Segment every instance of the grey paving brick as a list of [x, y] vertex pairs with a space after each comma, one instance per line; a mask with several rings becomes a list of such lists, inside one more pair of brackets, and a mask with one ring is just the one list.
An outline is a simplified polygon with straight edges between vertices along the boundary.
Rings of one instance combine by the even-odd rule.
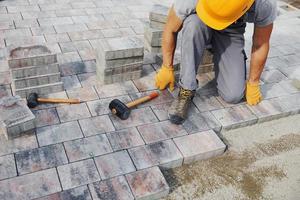
[[13, 21], [8, 21], [4, 22], [0, 22], [0, 30], [11, 29], [15, 28]]
[[0, 99], [3, 97], [7, 96], [11, 96], [12, 94], [11, 95], [11, 90], [10, 85], [0, 85]]
[[117, 130], [141, 125], [146, 124], [153, 123], [158, 121], [151, 109], [148, 107], [149, 108], [144, 108], [136, 109], [132, 110], [130, 115], [128, 119], [126, 120], [122, 120], [118, 118], [119, 117], [113, 115], [111, 118]]
[[57, 33], [75, 32], [78, 31], [87, 31], [88, 29], [86, 25], [84, 24], [80, 24], [81, 23], [77, 24], [72, 24], [56, 25], [54, 26]]
[[118, 150], [128, 149], [134, 147], [140, 146], [145, 144], [142, 138], [136, 128], [128, 128], [130, 129], [125, 129], [109, 133], [107, 133], [107, 136], [114, 151], [120, 151]]
[[239, 128], [237, 127], [247, 126], [256, 123], [258, 119], [257, 118], [245, 105], [240, 105], [238, 106], [233, 107], [217, 110], [211, 111], [215, 118], [221, 123], [223, 128], [226, 129]]
[[127, 151], [125, 150], [123, 151], [119, 151], [114, 153], [101, 156], [95, 158], [96, 165], [98, 169], [100, 175], [102, 179], [106, 179], [126, 174], [130, 173], [135, 171], [135, 168]]
[[51, 125], [58, 124], [59, 122], [59, 120], [57, 112], [55, 108], [49, 108], [51, 109], [37, 110], [33, 111], [34, 116], [35, 114], [36, 120], [36, 127], [41, 127]]
[[195, 113], [197, 114], [193, 114], [189, 115], [185, 122], [184, 121], [183, 126], [188, 133], [190, 134], [202, 131], [205, 131], [211, 129], [211, 128], [206, 121], [207, 119], [201, 114], [203, 113]]
[[[70, 40], [69, 35], [68, 37], [67, 33], [62, 33], [60, 34], [45, 34], [45, 38], [48, 43], [52, 43], [65, 42], [69, 42]], [[50, 27], [52, 27], [51, 25]]]
[[71, 32], [68, 33], [72, 41], [85, 40], [100, 39], [104, 37], [101, 31], [99, 30], [90, 30], [88, 31]]
[[87, 26], [89, 30], [97, 29], [101, 30], [104, 29], [117, 28], [119, 27], [117, 23], [113, 21], [109, 20], [102, 20], [104, 21], [100, 21], [87, 23]]
[[[97, 65], [99, 69], [102, 69], [103, 67], [107, 68], [111, 68], [120, 67], [126, 65], [131, 65], [137, 63], [142, 63], [143, 61], [143, 56], [134, 57], [119, 59], [109, 60], [105, 60], [101, 58], [101, 61], [96, 54], [97, 63], [98, 61]], [[96, 44], [95, 42], [94, 45], [92, 40], [91, 42], [94, 47]]]
[[68, 9], [72, 9], [71, 5], [66, 3], [54, 3], [50, 4], [41, 4], [39, 5], [41, 9], [41, 11], [52, 11], [52, 10], [54, 11]]
[[152, 28], [159, 29], [163, 30], [165, 26], [165, 23], [158, 22], [154, 21], [150, 21], [150, 27]]
[[35, 121], [35, 117], [29, 109], [26, 104], [26, 102], [19, 97], [12, 97], [9, 96], [1, 98], [0, 103], [0, 122], [1, 124], [0, 129], [7, 139], [11, 139], [17, 137], [18, 137], [27, 133], [32, 133], [32, 131], [35, 127], [36, 123]]
[[181, 136], [186, 135], [188, 134], [181, 125], [175, 125], [173, 124], [169, 121], [163, 121], [165, 122], [153, 123], [155, 124], [150, 124], [139, 126], [137, 128], [144, 140], [147, 144], [156, 142]]
[[150, 21], [155, 21], [163, 23], [166, 23], [167, 19], [168, 12], [169, 8], [161, 5], [155, 4], [157, 5], [154, 5], [151, 9], [149, 16]]
[[87, 49], [91, 48], [91, 46], [88, 40], [83, 40], [85, 41], [77, 41], [61, 43], [59, 44], [63, 53], [76, 51], [79, 50]]
[[107, 132], [111, 132], [115, 130], [110, 119], [109, 119], [108, 115], [102, 115], [104, 116], [99, 116], [81, 120], [79, 120], [80, 125], [83, 132], [85, 136], [89, 136], [103, 133]]
[[282, 66], [278, 69], [283, 73], [290, 79], [296, 78], [300, 77], [300, 67], [298, 66], [292, 66], [288, 67], [284, 66]]
[[82, 49], [84, 50], [79, 50], [79, 54], [82, 60], [85, 61], [94, 61], [96, 58], [96, 54], [94, 49]]
[[43, 95], [43, 94], [47, 94], [59, 92], [63, 91], [63, 82], [59, 82], [55, 83], [43, 85], [31, 87], [19, 89], [15, 89], [12, 84], [12, 88], [14, 95], [18, 95], [24, 98], [30, 94], [31, 93], [37, 93]]
[[22, 11], [21, 13], [23, 18], [26, 19], [30, 19], [45, 18], [51, 18], [56, 17], [55, 11], [32, 11], [28, 12]]
[[85, 9], [68, 9], [66, 10], [56, 10], [56, 15], [59, 17], [65, 17], [80, 16], [84, 16], [88, 14], [86, 13]]
[[70, 76], [66, 76], [61, 78], [61, 79], [63, 83], [64, 88], [67, 90], [71, 90], [76, 88], [80, 88], [81, 86], [80, 82], [79, 81], [77, 76], [76, 75], [72, 75]]
[[297, 54], [288, 55], [283, 57], [283, 58], [286, 63], [286, 65], [291, 66], [299, 65], [300, 63], [299, 54], [295, 53]]
[[54, 193], [61, 191], [61, 189], [57, 173], [55, 169], [49, 169], [34, 173], [5, 180], [1, 181], [0, 182], [1, 191], [0, 195], [0, 199], [4, 200], [19, 199], [31, 199], [36, 198]]
[[16, 20], [14, 21], [16, 29], [17, 28], [25, 28], [30, 27], [28, 28], [33, 27], [38, 27], [39, 25], [36, 19], [25, 19], [21, 20]]
[[128, 150], [131, 157], [135, 165], [138, 170], [147, 168], [158, 165], [161, 167], [166, 168], [173, 168], [178, 167], [182, 165], [183, 158], [181, 154], [172, 140], [167, 140], [155, 143], [154, 143], [144, 146], [136, 147]]
[[132, 101], [128, 95], [122, 95], [124, 96], [119, 96], [112, 98], [108, 98], [92, 101], [87, 102], [87, 104], [92, 115], [93, 116], [102, 115], [111, 113], [110, 109], [108, 107], [109, 103], [115, 98], [120, 100], [125, 103]]
[[117, 96], [125, 95], [138, 92], [137, 88], [135, 86], [132, 81], [128, 81], [123, 83], [118, 83], [107, 85], [99, 86], [95, 86], [100, 98], [116, 97]]
[[223, 108], [222, 104], [221, 104], [215, 96], [211, 95], [196, 95], [193, 100], [194, 104], [196, 105], [200, 112], [202, 112], [214, 110]]
[[40, 9], [38, 5], [20, 5], [18, 6], [7, 6], [7, 9], [8, 13], [17, 13], [25, 11], [29, 12], [32, 11], [40, 11]]
[[[145, 103], [138, 106], [139, 108], [144, 107], [160, 104], [165, 103], [172, 102], [174, 99], [170, 92], [167, 90], [163, 90], [165, 91], [156, 91], [159, 92], [159, 96], [154, 99], [150, 101]], [[149, 92], [136, 93], [130, 94], [131, 99], [137, 99], [144, 96], [151, 94], [154, 91], [147, 91]]]
[[289, 113], [294, 114], [298, 114], [300, 111], [300, 95], [298, 92], [297, 94], [293, 94], [285, 96], [280, 97], [273, 100], [278, 104], [279, 104], [283, 111]]
[[80, 99], [82, 101], [90, 101], [98, 99], [97, 93], [93, 87], [86, 87], [84, 88], [76, 88], [71, 90], [67, 90], [68, 97], [71, 98], [76, 99]]
[[38, 66], [25, 67], [13, 69], [11, 70], [11, 74], [13, 79], [20, 79], [28, 77], [37, 76], [45, 74], [55, 74], [59, 73], [59, 68], [57, 63], [53, 64], [51, 64], [46, 66], [42, 65]]
[[18, 174], [21, 175], [38, 171], [50, 168], [56, 167], [60, 165], [67, 164], [68, 162], [67, 156], [66, 156], [64, 148], [62, 144], [55, 144], [57, 145], [52, 145], [44, 147], [20, 152], [15, 155]]
[[17, 174], [15, 162], [14, 156], [15, 155], [12, 154], [8, 155], [0, 157], [0, 180], [1, 180], [17, 176]]
[[63, 189], [65, 190], [69, 189], [88, 184], [89, 183], [95, 182], [100, 180], [100, 178], [93, 160], [92, 159], [88, 159], [88, 160], [81, 161], [57, 167], [58, 172]]
[[261, 80], [265, 83], [276, 83], [286, 79], [288, 78], [279, 71], [280, 70], [275, 69], [273, 70], [268, 70], [263, 72], [261, 78]]
[[290, 93], [282, 87], [281, 84], [277, 83], [268, 83], [270, 84], [265, 84], [261, 85], [261, 92], [263, 96], [264, 99], [270, 99], [276, 97], [287, 95]]
[[21, 37], [17, 37], [19, 38], [14, 37], [6, 38], [6, 46], [12, 46], [16, 47], [21, 46], [40, 45], [45, 43], [45, 40], [43, 36], [25, 36]]
[[177, 138], [174, 139], [174, 141], [177, 146], [183, 155], [185, 164], [188, 164], [198, 160], [202, 160], [206, 159], [220, 155], [224, 152], [226, 147], [225, 145], [214, 132], [210, 130], [210, 131], [201, 132], [181, 137]]
[[216, 132], [220, 132], [222, 128], [222, 126], [220, 122], [215, 118], [211, 112], [202, 112], [201, 115], [204, 119], [204, 120], [209, 127]]
[[144, 199], [159, 199], [168, 195], [169, 191], [169, 187], [163, 175], [158, 167], [155, 167], [151, 168], [139, 171], [126, 175], [126, 178], [133, 194], [136, 200]]
[[61, 122], [65, 122], [70, 121], [81, 119], [91, 117], [91, 116], [87, 107], [85, 103], [80, 103], [82, 104], [76, 104], [61, 106], [57, 108], [57, 112], [59, 116]]
[[60, 73], [53, 73], [55, 74], [50, 74], [34, 76], [21, 78], [15, 79], [12, 80], [14, 85], [15, 90], [16, 89], [19, 89], [44, 85], [56, 83], [61, 81]]
[[68, 199], [70, 200], [74, 199], [87, 200], [92, 200], [91, 195], [87, 187], [88, 186], [83, 186], [79, 187], [71, 189], [56, 193], [43, 197], [34, 200], [64, 200]]
[[20, 13], [9, 13], [7, 14], [0, 14], [0, 21], [3, 22], [11, 20], [17, 20], [22, 19], [22, 17]]
[[66, 142], [64, 143], [65, 147], [68, 157], [71, 162], [80, 160], [105, 154], [112, 152], [112, 150], [108, 140], [105, 134], [100, 134], [102, 135], [98, 135], [90, 137], [80, 139]]
[[0, 84], [2, 85], [11, 84], [12, 82], [11, 75], [10, 71], [5, 71], [7, 72], [0, 72]]
[[96, 85], [97, 85], [98, 82], [96, 74], [94, 72], [92, 73], [88, 73], [78, 74], [77, 76], [80, 82], [83, 87], [92, 87]]
[[104, 18], [103, 15], [99, 14], [99, 15], [82, 16], [72, 16], [72, 21], [73, 19], [74, 23], [87, 23], [100, 21], [105, 19]]
[[73, 2], [75, 3], [71, 3], [72, 7], [75, 8], [94, 8], [97, 6], [92, 2]]
[[62, 64], [70, 62], [76, 62], [81, 61], [81, 59], [78, 53], [79, 52], [71, 52], [67, 53], [59, 54], [57, 55], [58, 63], [61, 64]]
[[89, 188], [91, 192], [91, 194], [94, 200], [106, 199], [115, 200], [122, 200], [120, 199], [129, 200], [133, 200], [134, 198], [132, 194], [129, 186], [124, 176], [120, 176], [114, 178], [99, 182], [93, 183], [94, 184], [89, 184]]
[[37, 135], [37, 138], [40, 146], [44, 146], [48, 145], [62, 142], [76, 139], [84, 137], [83, 136], [81, 130], [77, 121], [72, 121], [74, 122], [62, 123], [64, 124], [55, 125], [39, 128], [38, 127], [36, 131]]
[[119, 27], [123, 28], [130, 27], [138, 26], [142, 26], [144, 25], [142, 21], [143, 20], [137, 19], [131, 19], [127, 20], [123, 19], [117, 19], [115, 20]]

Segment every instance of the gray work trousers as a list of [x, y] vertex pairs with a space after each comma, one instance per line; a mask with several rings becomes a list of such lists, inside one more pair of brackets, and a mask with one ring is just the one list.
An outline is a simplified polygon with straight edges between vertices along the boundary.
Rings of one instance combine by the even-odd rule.
[[206, 46], [211, 45], [213, 53], [213, 60], [215, 68], [217, 88], [220, 96], [228, 103], [239, 103], [244, 96], [246, 73], [246, 56], [244, 50], [244, 35], [246, 23], [242, 20], [235, 23], [222, 31], [217, 31], [210, 28], [202, 22], [196, 14], [192, 14], [186, 18], [183, 24], [182, 33], [181, 60], [180, 82], [178, 84], [185, 89], [196, 90], [198, 86], [197, 84], [196, 75], [198, 68], [202, 60], [202, 57]]

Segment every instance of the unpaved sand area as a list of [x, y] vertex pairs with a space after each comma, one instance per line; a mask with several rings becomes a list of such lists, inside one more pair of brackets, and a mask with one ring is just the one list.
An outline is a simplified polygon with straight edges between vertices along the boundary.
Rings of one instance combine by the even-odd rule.
[[240, 129], [230, 131], [221, 133], [225, 142], [229, 147], [228, 151], [222, 156], [207, 161], [203, 161], [190, 165], [171, 170], [164, 171], [171, 188], [171, 193], [165, 200], [182, 199], [210, 199], [223, 200], [240, 199], [244, 200], [253, 199], [300, 200], [300, 115], [290, 117]]

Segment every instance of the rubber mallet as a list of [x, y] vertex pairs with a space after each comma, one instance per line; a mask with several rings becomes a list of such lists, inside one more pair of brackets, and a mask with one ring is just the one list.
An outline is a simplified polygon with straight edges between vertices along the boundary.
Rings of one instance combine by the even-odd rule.
[[159, 94], [158, 92], [154, 92], [150, 94], [141, 98], [135, 100], [126, 104], [125, 104], [118, 99], [114, 99], [114, 100], [110, 102], [109, 107], [112, 113], [119, 117], [120, 119], [124, 120], [128, 119], [131, 111], [130, 109], [141, 104], [151, 100], [159, 96]]
[[27, 104], [29, 108], [33, 108], [37, 106], [40, 103], [60, 103], [75, 104], [79, 104], [80, 102], [80, 100], [78, 99], [66, 99], [50, 98], [39, 98], [38, 94], [36, 93], [30, 93], [27, 98]]

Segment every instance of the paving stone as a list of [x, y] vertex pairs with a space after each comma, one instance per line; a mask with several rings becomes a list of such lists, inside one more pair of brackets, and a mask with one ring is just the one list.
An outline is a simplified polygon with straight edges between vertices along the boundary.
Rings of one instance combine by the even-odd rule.
[[81, 119], [91, 117], [91, 116], [87, 107], [85, 103], [80, 103], [82, 104], [76, 104], [61, 106], [57, 108], [57, 112], [59, 116], [61, 122], [65, 122], [70, 121]]
[[74, 62], [62, 64], [60, 66], [61, 75], [64, 76], [75, 75], [80, 73], [84, 73], [85, 71], [85, 66], [84, 62], [78, 61], [80, 62]]
[[222, 127], [221, 123], [217, 120], [211, 112], [202, 112], [201, 115], [204, 119], [204, 120], [209, 127], [213, 130], [218, 133], [219, 132], [221, 132]]
[[62, 142], [76, 139], [84, 137], [83, 136], [81, 130], [77, 121], [72, 121], [74, 122], [62, 123], [64, 124], [55, 125], [39, 128], [36, 130], [37, 134], [37, 138], [40, 146], [44, 146], [48, 145]]
[[286, 75], [289, 79], [298, 78], [300, 77], [300, 67], [298, 66], [290, 66], [292, 67], [281, 66], [279, 69], [280, 71]]
[[106, 29], [117, 28], [119, 27], [117, 23], [111, 20], [102, 20], [104, 21], [100, 21], [87, 23], [87, 26], [89, 30], [100, 29], [98, 30]]
[[94, 88], [92, 87], [88, 87], [86, 88], [76, 88], [71, 90], [67, 90], [68, 97], [70, 98], [79, 99], [82, 101], [90, 101], [98, 99], [98, 96]]
[[34, 116], [35, 114], [36, 120], [36, 127], [41, 127], [51, 125], [58, 124], [59, 122], [59, 120], [57, 112], [55, 108], [49, 108], [51, 109], [37, 110], [33, 111]]
[[166, 23], [167, 19], [168, 12], [169, 8], [161, 5], [155, 4], [157, 5], [154, 5], [151, 9], [149, 16], [150, 21], [155, 21], [163, 23]]
[[40, 11], [40, 9], [38, 5], [20, 5], [18, 6], [7, 6], [7, 9], [8, 13], [18, 13], [24, 11]]
[[39, 25], [36, 19], [24, 19], [22, 20], [14, 20], [14, 21], [16, 28], [21, 28], [34, 27], [38, 27]]
[[126, 103], [131, 101], [130, 97], [127, 95], [123, 95], [125, 96], [120, 96], [112, 98], [108, 98], [92, 101], [87, 102], [87, 104], [92, 115], [93, 116], [102, 115], [111, 113], [111, 112], [108, 106], [110, 102], [114, 99], [118, 99], [123, 102]]
[[[100, 71], [103, 70], [104, 65], [105, 67], [106, 68], [114, 68], [121, 67], [126, 65], [130, 65], [141, 64], [143, 61], [143, 56], [137, 56], [139, 57], [134, 57], [119, 59], [110, 60], [98, 59], [99, 69]], [[96, 45], [92, 43], [93, 47], [94, 46]]]
[[270, 84], [265, 84], [261, 85], [261, 92], [264, 99], [270, 99], [276, 97], [287, 95], [290, 93], [284, 89], [281, 85], [282, 84], [276, 83], [268, 83]]
[[211, 128], [206, 121], [207, 119], [201, 114], [203, 113], [197, 113], [195, 114], [189, 115], [185, 122], [183, 124], [184, 129], [190, 134], [197, 133], [195, 132], [205, 131], [211, 129]]
[[69, 36], [65, 33], [60, 33], [62, 34], [45, 34], [45, 38], [48, 43], [54, 43], [65, 42], [69, 42], [70, 40]]
[[262, 73], [261, 80], [265, 83], [276, 83], [287, 79], [287, 77], [282, 74], [279, 70], [273, 69], [275, 70], [271, 70], [265, 71]]
[[60, 74], [61, 73], [56, 73], [52, 74], [46, 74], [36, 76], [13, 79], [13, 88], [18, 89], [28, 88], [32, 87], [33, 88], [37, 86], [52, 84], [53, 84], [57, 83], [61, 81]]
[[83, 9], [70, 9], [66, 10], [56, 10], [56, 16], [61, 17], [66, 17], [79, 16], [83, 16], [87, 15], [86, 11]]
[[217, 156], [223, 154], [226, 148], [225, 144], [224, 144], [214, 132], [210, 130], [210, 131], [201, 132], [181, 137], [173, 139], [176, 145], [179, 149], [183, 155], [185, 164], [188, 164], [198, 160], [202, 160]]
[[100, 134], [102, 135], [98, 135], [90, 137], [80, 139], [66, 142], [64, 143], [65, 147], [68, 157], [71, 162], [80, 160], [105, 154], [113, 152], [112, 151], [112, 150], [108, 140], [105, 134]]
[[101, 49], [97, 49], [97, 53], [101, 55], [99, 58], [102, 57], [108, 60], [124, 58], [142, 56], [144, 51], [143, 48], [143, 42], [137, 37], [125, 37], [121, 38], [115, 38], [111, 39], [99, 40], [99, 42]]
[[[167, 90], [163, 90], [165, 91], [156, 91], [159, 92], [159, 96], [152, 100], [148, 102], [142, 104], [138, 106], [139, 108], [144, 107], [152, 106], [153, 105], [165, 103], [172, 102], [174, 99], [170, 92]], [[141, 97], [143, 97], [152, 93], [154, 91], [147, 91], [149, 92], [136, 93], [130, 94], [131, 99], [137, 99]]]
[[110, 119], [109, 119], [108, 115], [102, 115], [104, 116], [99, 116], [81, 120], [79, 120], [80, 125], [83, 132], [85, 136], [89, 136], [93, 135], [100, 134], [107, 132], [111, 132], [115, 130]]
[[32, 87], [25, 88], [19, 89], [15, 89], [12, 84], [13, 95], [18, 95], [24, 98], [30, 94], [31, 93], [37, 93], [42, 95], [45, 94], [60, 92], [63, 90], [63, 83], [61, 82], [56, 82], [58, 83], [54, 83], [43, 85]]
[[251, 125], [257, 122], [258, 119], [257, 118], [245, 105], [241, 105], [233, 107], [217, 110], [211, 111], [214, 116], [221, 124], [224, 129], [231, 129], [246, 126]]
[[79, 187], [67, 190], [47, 196], [36, 199], [34, 200], [74, 200], [92, 200], [91, 195], [87, 187], [88, 186], [82, 186], [80, 187]]
[[75, 32], [78, 31], [87, 31], [88, 29], [86, 25], [84, 24], [65, 24], [61, 25], [56, 25], [54, 26], [57, 33]]
[[47, 195], [61, 191], [61, 189], [57, 173], [55, 169], [49, 169], [30, 174], [0, 181], [0, 189], [1, 187], [0, 199], [4, 200], [19, 199], [32, 199]]
[[300, 113], [300, 95], [298, 92], [297, 94], [293, 94], [285, 96], [284, 96], [274, 99], [274, 102], [275, 100], [277, 104], [279, 104], [283, 111], [287, 113], [296, 114]]
[[75, 89], [76, 88], [80, 88], [81, 86], [81, 85], [79, 81], [77, 76], [76, 75], [72, 75], [70, 76], [66, 76], [61, 78], [62, 82], [63, 80], [64, 88], [67, 90]]
[[117, 131], [109, 133], [107, 133], [107, 136], [114, 151], [120, 151], [118, 150], [128, 149], [134, 147], [140, 146], [145, 144], [142, 138], [136, 128], [130, 128], [128, 129], [124, 129]]
[[92, 87], [96, 85], [97, 85], [98, 79], [97, 81], [97, 77], [95, 73], [85, 73], [81, 74], [78, 74], [77, 76], [83, 88], [84, 87]]
[[[35, 66], [18, 68], [14, 69], [11, 69], [11, 75], [15, 82], [19, 79], [23, 80], [24, 83], [24, 78], [28, 78], [32, 77], [36, 79], [37, 79], [37, 75], [38, 77], [46, 74], [46, 76], [53, 74], [59, 74], [59, 68], [57, 63], [53, 64], [51, 64], [46, 66], [44, 65]], [[60, 75], [59, 78], [58, 80], [60, 80]], [[25, 80], [25, 84], [27, 84], [26, 82]], [[49, 79], [48, 84], [50, 81]], [[19, 85], [18, 87], [20, 87]]]
[[39, 4], [39, 5], [41, 9], [41, 11], [53, 11], [51, 10], [55, 11], [59, 10], [72, 9], [72, 8], [70, 4], [62, 3], [53, 3], [51, 4]]
[[1, 123], [0, 129], [7, 139], [10, 139], [18, 137], [27, 133], [31, 133], [35, 127], [36, 123], [35, 121], [35, 117], [29, 109], [26, 104], [26, 102], [19, 97], [12, 97], [8, 96], [0, 99], [0, 125]]
[[114, 153], [101, 156], [95, 158], [96, 165], [98, 169], [100, 175], [102, 179], [106, 179], [126, 174], [130, 173], [135, 171], [135, 168], [127, 151], [126, 150], [124, 151], [119, 151]]
[[88, 40], [85, 40], [81, 41], [76, 41], [60, 43], [59, 44], [63, 53], [70, 52], [72, 52], [80, 50], [87, 49], [91, 48], [91, 46]]
[[108, 85], [98, 86], [100, 85], [95, 86], [100, 98], [116, 97], [117, 96], [125, 95], [138, 92], [137, 88], [135, 86], [132, 81], [128, 81], [123, 83], [117, 83]]
[[8, 155], [0, 157], [0, 180], [1, 180], [17, 176], [15, 161], [14, 156], [15, 155], [11, 154], [9, 155]]
[[143, 92], [156, 89], [155, 85], [153, 81], [154, 81], [154, 78], [156, 74], [156, 72], [152, 72], [152, 73], [146, 76], [142, 76], [140, 79], [134, 80], [134, 83], [140, 92]]
[[63, 189], [65, 190], [69, 189], [88, 184], [89, 183], [95, 182], [100, 180], [100, 178], [93, 160], [92, 159], [88, 159], [88, 160], [81, 161], [57, 167], [58, 172]]
[[50, 18], [56, 17], [55, 11], [33, 11], [35, 12], [31, 11], [32, 12], [22, 11], [24, 12], [20, 12], [22, 13], [22, 17], [25, 19], [29, 19]]
[[129, 153], [135, 165], [138, 170], [147, 168], [158, 165], [161, 167], [166, 168], [173, 168], [178, 167], [182, 165], [183, 158], [176, 146], [172, 140], [166, 140], [160, 142], [154, 143], [144, 146], [137, 147], [130, 149], [129, 148]]
[[131, 174], [126, 175], [126, 178], [133, 194], [135, 198], [135, 199], [139, 200], [144, 199], [159, 199], [168, 195], [170, 189], [163, 175], [158, 167], [154, 167], [147, 169], [131, 173]]
[[12, 94], [11, 93], [11, 89], [9, 85], [0, 85], [0, 100], [2, 97], [11, 96]]
[[152, 124], [150, 124], [139, 126], [137, 128], [144, 140], [147, 144], [156, 142], [181, 136], [186, 135], [188, 134], [181, 125], [175, 125], [173, 124], [169, 121], [163, 121], [165, 122], [160, 122]]
[[115, 200], [133, 200], [134, 198], [132, 194], [129, 186], [124, 176], [121, 176], [99, 182], [93, 183], [94, 184], [89, 184], [89, 188], [91, 192], [91, 194], [94, 200], [106, 199]]
[[116, 116], [111, 116], [111, 118], [117, 130], [128, 128], [145, 124], [148, 124], [153, 123], [158, 121], [151, 109], [148, 106], [147, 108], [143, 108], [137, 109], [132, 110], [130, 115], [128, 119], [126, 120], [122, 120], [120, 119]]
[[222, 104], [221, 104], [215, 96], [211, 95], [196, 95], [193, 100], [194, 104], [196, 105], [200, 112], [211, 111], [211, 110], [215, 110], [223, 108]]
[[73, 8], [78, 8], [76, 9], [81, 8], [94, 8], [97, 6], [92, 2], [73, 2], [75, 3], [71, 3], [71, 4]]
[[80, 56], [83, 61], [94, 61], [96, 59], [96, 55], [95, 50], [91, 49], [82, 49], [84, 50], [80, 50], [79, 53]]
[[62, 144], [55, 144], [57, 145], [52, 145], [44, 147], [20, 152], [15, 155], [18, 174], [21, 175], [38, 171], [50, 168], [56, 167], [60, 165], [66, 164], [69, 162], [68, 161], [64, 148]]

